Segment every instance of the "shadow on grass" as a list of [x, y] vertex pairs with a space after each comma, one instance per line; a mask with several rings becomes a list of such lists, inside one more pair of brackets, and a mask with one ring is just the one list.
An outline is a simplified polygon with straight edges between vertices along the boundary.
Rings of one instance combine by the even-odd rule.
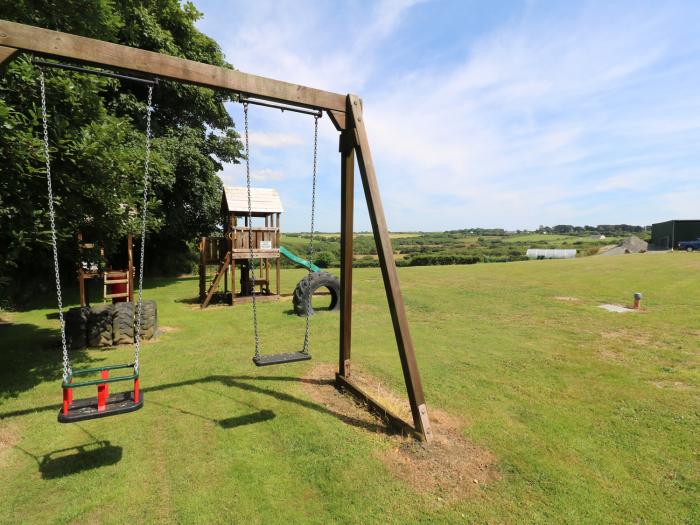
[[384, 425], [351, 417], [336, 411], [326, 406], [279, 391], [255, 384], [257, 382], [282, 381], [318, 385], [334, 385], [333, 379], [324, 380], [301, 378], [293, 376], [235, 376], [213, 375], [207, 377], [160, 385], [144, 389], [145, 391], [154, 392], [162, 391], [180, 387], [208, 383], [218, 383], [252, 393], [268, 396], [281, 401], [298, 405], [310, 410], [335, 417], [347, 424], [373, 432], [386, 433], [391, 433], [391, 429]]
[[270, 410], [260, 410], [260, 411], [240, 416], [237, 416], [221, 420], [217, 422], [220, 427], [226, 429], [234, 428], [246, 425], [268, 421], [275, 418], [276, 416], [274, 412]]
[[[0, 327], [0, 398], [15, 397], [21, 393], [28, 390], [45, 381], [59, 381], [62, 376], [60, 333], [58, 326], [54, 329], [40, 327], [32, 324], [22, 323], [2, 323]], [[86, 353], [82, 350], [70, 350], [71, 360], [76, 363], [84, 363], [88, 362]]]
[[[122, 447], [112, 445], [108, 440], [82, 445], [52, 452], [44, 456], [39, 463], [39, 469], [43, 479], [55, 479], [102, 467], [117, 464], [122, 458], [123, 452]], [[73, 452], [66, 455], [58, 455], [66, 452]]]
[[122, 460], [123, 452], [122, 447], [112, 445], [109, 441], [99, 440], [84, 428], [77, 426], [92, 438], [91, 442], [84, 444], [57, 450], [41, 455], [34, 454], [18, 446], [16, 448], [34, 460], [37, 464], [43, 479], [48, 480], [60, 478], [115, 464]]
[[[215, 292], [210, 300], [209, 305], [231, 305], [231, 296], [230, 292]], [[175, 299], [176, 303], [192, 305], [196, 305], [201, 304], [201, 302], [198, 296], [190, 297]]]
[[[312, 314], [312, 318], [316, 313], [335, 312], [339, 312], [339, 309], [331, 310], [329, 306], [318, 307], [314, 306], [314, 314]], [[298, 315], [293, 309], [289, 309], [282, 312], [289, 316], [294, 316], [302, 318], [306, 317], [303, 315]]]
[[[343, 414], [323, 405], [301, 398], [256, 384], [258, 382], [280, 381], [319, 385], [334, 385], [333, 379], [324, 380], [301, 378], [293, 376], [236, 376], [213, 375], [205, 377], [158, 385], [141, 389], [145, 392], [156, 392], [179, 388], [187, 386], [217, 383], [233, 388], [256, 394], [268, 396], [277, 400], [297, 405], [309, 410], [332, 416], [349, 425], [376, 433], [391, 434], [392, 430], [385, 425], [359, 419]], [[276, 417], [273, 411], [263, 410], [256, 413], [220, 420], [213, 419], [181, 408], [154, 401], [150, 397], [148, 403], [152, 403], [175, 410], [183, 414], [196, 417], [217, 423], [223, 428], [232, 428], [249, 424], [267, 421]], [[0, 413], [0, 420], [60, 408], [60, 404], [55, 404], [27, 409]]]
[[225, 419], [216, 419], [171, 405], [150, 399], [149, 403], [155, 404], [162, 407], [176, 411], [184, 415], [191, 416], [214, 423], [225, 429], [237, 428], [238, 427], [268, 421], [273, 419], [277, 416], [272, 410], [262, 410], [248, 414], [233, 417]]

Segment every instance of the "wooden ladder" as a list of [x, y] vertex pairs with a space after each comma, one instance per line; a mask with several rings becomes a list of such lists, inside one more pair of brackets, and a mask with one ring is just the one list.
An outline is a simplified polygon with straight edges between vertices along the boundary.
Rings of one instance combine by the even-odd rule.
[[[103, 297], [106, 301], [108, 299], [130, 297], [130, 292], [129, 285], [130, 287], [128, 271], [106, 271], [103, 275], [103, 280], [104, 286]], [[126, 291], [121, 293], [108, 294], [108, 287], [114, 284], [126, 284]]]
[[230, 263], [231, 257], [231, 253], [228, 251], [224, 260], [221, 264], [217, 273], [217, 274], [208, 291], [205, 299], [201, 306], [202, 309], [207, 307], [212, 298], [214, 293], [218, 289], [221, 279], [225, 273]]

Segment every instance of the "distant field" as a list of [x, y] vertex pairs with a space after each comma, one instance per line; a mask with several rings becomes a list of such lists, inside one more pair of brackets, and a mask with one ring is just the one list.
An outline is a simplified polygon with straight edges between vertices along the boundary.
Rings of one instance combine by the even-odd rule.
[[[545, 234], [517, 234], [503, 237], [504, 242], [527, 242], [536, 243], [559, 244], [565, 243], [570, 244], [575, 242], [592, 243], [598, 243], [602, 240], [597, 236], [582, 235], [580, 236], [571, 235]], [[605, 237], [602, 241], [608, 244], [618, 242], [625, 237], [613, 236]]]
[[[389, 237], [393, 239], [406, 238], [417, 237], [423, 234], [419, 232], [410, 232], [406, 233], [398, 232], [391, 232]], [[357, 236], [373, 236], [373, 233], [369, 232], [363, 232], [355, 234]]]
[[[477, 453], [492, 476], [484, 478], [479, 469], [460, 471], [464, 480], [441, 476], [437, 486], [417, 484], [411, 475], [402, 474], [400, 461], [431, 458], [441, 450], [411, 453], [408, 445], [358, 421], [358, 409], [348, 418], [317, 397], [338, 359], [338, 314], [326, 312], [312, 318], [311, 362], [264, 369], [254, 368], [250, 305], [201, 310], [191, 302], [197, 293], [197, 278], [148, 280], [144, 298], [157, 300], [163, 333], [158, 342], [145, 344], [141, 356], [145, 408], [129, 415], [62, 426], [55, 421], [60, 399], [60, 358], [54, 296], [37, 293], [33, 307], [0, 315], [0, 489], [0, 523], [240, 523], [263, 524], [475, 523], [494, 524], [625, 523], [700, 524], [700, 325], [700, 295], [694, 293], [700, 268], [700, 254], [670, 253], [464, 266], [400, 268], [399, 272], [430, 413], [436, 422], [447, 420], [470, 448], [466, 461]], [[354, 271], [353, 368], [404, 398], [403, 381], [379, 269], [369, 268]], [[305, 322], [291, 313], [291, 299], [257, 305], [264, 351], [298, 350]], [[75, 366], [93, 366], [130, 360], [132, 348], [73, 352]], [[645, 294], [641, 313], [615, 314], [598, 308], [601, 303], [629, 304], [635, 291]], [[283, 271], [283, 293], [289, 294], [304, 270]], [[65, 303], [76, 304], [75, 290], [66, 291]]]
[[[422, 234], [418, 232], [406, 233], [397, 232], [395, 233], [391, 232], [389, 236], [393, 239], [398, 238], [403, 238], [416, 237]], [[341, 233], [316, 233], [316, 236], [322, 238], [339, 238]], [[354, 237], [358, 237], [373, 236], [372, 232], [360, 232], [354, 234]]]
[[[578, 256], [594, 255], [604, 246], [617, 244], [628, 235], [608, 236], [601, 240], [599, 235], [583, 234], [570, 235], [529, 233], [500, 235], [488, 234], [478, 235], [463, 231], [458, 232], [399, 232], [390, 234], [395, 255], [399, 264], [409, 266], [460, 264], [472, 264], [478, 262], [508, 262], [524, 260], [527, 248], [572, 248], [578, 250]], [[354, 235], [354, 259], [361, 265], [372, 266], [377, 264], [375, 243], [371, 233], [363, 232]], [[340, 252], [340, 235], [336, 233], [317, 234], [314, 249], [315, 253], [327, 252], [335, 263], [331, 266], [337, 266]], [[308, 254], [308, 234], [287, 234], [282, 236], [283, 245], [302, 256]]]

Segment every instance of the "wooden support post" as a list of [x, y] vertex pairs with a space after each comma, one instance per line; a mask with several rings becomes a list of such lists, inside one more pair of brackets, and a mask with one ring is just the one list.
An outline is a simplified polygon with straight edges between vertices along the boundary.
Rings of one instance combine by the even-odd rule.
[[133, 237], [130, 232], [127, 236], [128, 267], [128, 284], [127, 282], [128, 290], [128, 301], [133, 303], [134, 297], [134, 281], [133, 246]]
[[[281, 257], [277, 257], [276, 264], [276, 293], [279, 297], [281, 286]], [[280, 243], [280, 231], [281, 233], [280, 225], [281, 213], [276, 213], [276, 221], [275, 225], [276, 229], [275, 236], [276, 242], [275, 246], [279, 251]]]
[[231, 304], [234, 305], [236, 296], [236, 263], [235, 259], [231, 256]]
[[281, 267], [281, 261], [279, 256], [276, 260], [276, 295], [280, 296], [280, 287]]
[[18, 56], [18, 50], [14, 48], [0, 46], [0, 74], [7, 67], [14, 58]]
[[199, 276], [199, 301], [201, 305], [204, 301], [206, 296], [206, 262], [205, 253], [207, 245], [207, 238], [202, 236], [200, 243], [200, 253]]
[[[79, 286], [79, 298], [81, 307], [85, 307], [89, 304], [86, 292], [84, 273], [82, 265], [82, 248], [83, 234], [79, 230], [76, 234], [76, 242], [78, 246], [78, 250], [80, 254], [79, 260], [77, 262], [77, 270]], [[2, 50], [0, 47], [0, 52]]]
[[416, 431], [423, 436], [426, 441], [432, 441], [432, 435], [420, 375], [415, 357], [414, 350], [398, 278], [391, 242], [382, 204], [362, 112], [361, 100], [357, 96], [349, 95], [348, 117], [355, 132], [355, 148], [376, 245], [394, 330]]
[[354, 135], [350, 132], [346, 131], [340, 134], [341, 172], [341, 245], [340, 252], [341, 260], [340, 277], [341, 281], [340, 314], [339, 375], [349, 378], [351, 374], [350, 364], [351, 360], [352, 318], [352, 282], [353, 260], [353, 220], [354, 198], [354, 165], [355, 161], [354, 146]]
[[79, 296], [80, 304], [83, 308], [88, 305], [88, 300], [86, 292], [85, 277], [84, 279], [82, 268], [79, 268], [78, 270], [79, 292]]

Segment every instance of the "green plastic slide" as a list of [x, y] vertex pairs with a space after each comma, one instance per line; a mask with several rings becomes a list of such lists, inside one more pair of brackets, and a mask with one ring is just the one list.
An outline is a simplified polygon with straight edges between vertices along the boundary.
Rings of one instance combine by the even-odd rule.
[[314, 272], [320, 272], [321, 270], [318, 266], [298, 256], [287, 249], [283, 246], [280, 246], [280, 254], [284, 256], [293, 262]]

